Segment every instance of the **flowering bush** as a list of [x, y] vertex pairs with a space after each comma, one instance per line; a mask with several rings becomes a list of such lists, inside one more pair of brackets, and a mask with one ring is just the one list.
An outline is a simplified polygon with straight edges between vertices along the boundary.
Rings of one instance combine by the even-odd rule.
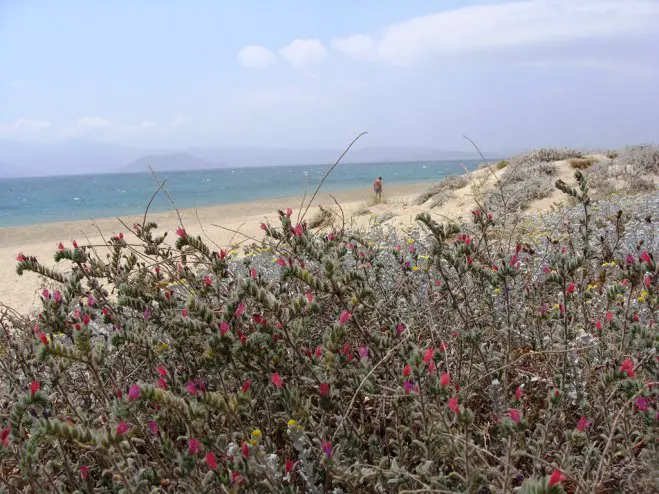
[[[640, 240], [632, 247], [619, 241], [620, 218], [594, 217], [584, 176], [578, 171], [574, 188], [560, 181], [556, 185], [580, 204], [580, 221], [563, 225], [564, 243], [557, 233], [539, 243], [519, 237], [485, 206], [472, 212], [471, 224], [441, 224], [422, 214], [418, 219], [425, 233], [405, 240], [378, 231], [358, 232], [337, 229], [321, 234], [294, 220], [291, 210], [279, 213], [279, 225], [264, 224], [264, 244], [247, 248], [243, 257], [212, 248], [180, 226], [174, 247], [168, 246], [154, 223], [135, 224], [130, 234], [110, 238], [107, 259], [90, 246], [60, 246], [54, 259], [73, 267], [69, 276], [48, 269], [31, 256], [18, 255], [18, 273], [35, 272], [53, 281], [42, 295], [42, 308], [32, 321], [4, 312], [0, 342], [0, 481], [4, 491], [219, 492], [550, 492], [654, 491], [657, 480], [657, 263], [653, 245]], [[605, 222], [611, 239], [593, 238], [594, 220]]]

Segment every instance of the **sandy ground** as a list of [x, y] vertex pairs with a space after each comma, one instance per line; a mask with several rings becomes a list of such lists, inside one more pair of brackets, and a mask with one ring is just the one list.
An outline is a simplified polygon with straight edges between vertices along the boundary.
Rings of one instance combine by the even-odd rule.
[[[0, 228], [0, 301], [22, 313], [30, 312], [38, 301], [40, 289], [50, 284], [31, 272], [19, 277], [15, 270], [17, 253], [34, 256], [45, 266], [55, 267], [53, 256], [60, 241], [69, 247], [73, 238], [81, 245], [105, 245], [103, 239], [122, 232], [126, 235], [128, 231], [116, 217], [96, 220], [52, 223], [24, 227]], [[495, 185], [498, 172], [492, 167], [478, 170], [467, 175], [468, 185], [455, 191], [453, 198], [440, 207], [430, 208], [430, 201], [422, 205], [415, 205], [414, 200], [420, 193], [425, 191], [433, 184], [423, 183], [385, 186], [384, 202], [374, 205], [371, 190], [356, 190], [333, 193], [334, 197], [340, 204], [348, 226], [363, 227], [385, 214], [392, 217], [385, 222], [401, 230], [412, 225], [418, 212], [429, 212], [440, 221], [468, 214], [475, 207], [475, 199], [481, 197]], [[247, 203], [179, 210], [183, 224], [188, 234], [204, 236], [208, 243], [227, 249], [243, 241], [260, 240], [263, 233], [260, 228], [261, 222], [269, 220], [276, 223], [277, 210], [291, 207], [297, 217], [302, 197], [256, 201]], [[176, 211], [150, 214], [149, 220], [158, 222], [159, 231], [169, 231], [169, 242], [175, 241], [175, 230], [180, 224]], [[311, 219], [318, 211], [318, 204], [340, 211], [328, 193], [319, 193], [305, 219]], [[552, 195], [531, 205], [531, 210], [547, 210], [560, 199], [561, 193], [557, 190]], [[558, 169], [557, 177], [569, 181], [574, 173], [567, 162], [556, 162]], [[126, 225], [143, 222], [141, 216], [121, 217]]]

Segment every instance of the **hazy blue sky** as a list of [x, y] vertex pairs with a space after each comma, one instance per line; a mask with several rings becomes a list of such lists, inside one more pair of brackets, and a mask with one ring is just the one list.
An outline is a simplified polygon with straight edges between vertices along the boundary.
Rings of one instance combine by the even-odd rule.
[[279, 0], [241, 1], [113, 0], [0, 0], [0, 138], [40, 141], [81, 138], [143, 146], [242, 145], [305, 147], [340, 147], [361, 130], [369, 130], [368, 145], [427, 145], [447, 149], [465, 149], [464, 132], [491, 150], [549, 145], [608, 146], [659, 140], [659, 0], [402, 1], [398, 0], [322, 1]]

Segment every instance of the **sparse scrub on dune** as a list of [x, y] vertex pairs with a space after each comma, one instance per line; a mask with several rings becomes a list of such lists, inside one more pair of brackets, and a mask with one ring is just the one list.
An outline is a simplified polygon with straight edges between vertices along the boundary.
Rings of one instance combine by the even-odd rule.
[[568, 160], [569, 164], [570, 164], [571, 168], [578, 170], [584, 170], [591, 167], [591, 166], [599, 161], [596, 157], [590, 156], [589, 157], [579, 158], [572, 158]]
[[466, 187], [470, 181], [465, 175], [456, 175], [454, 176], [450, 176], [444, 179], [440, 182], [432, 186], [426, 191], [422, 193], [414, 200], [414, 204], [421, 205], [425, 203], [430, 199], [440, 194], [445, 198], [444, 202], [453, 196], [453, 191]]
[[321, 205], [317, 213], [310, 219], [309, 224], [309, 228], [325, 228], [334, 226], [336, 220], [336, 216], [334, 212], [329, 208]]
[[575, 184], [555, 183], [577, 205], [568, 215], [546, 216], [546, 226], [523, 236], [500, 215], [488, 209], [474, 209], [468, 223], [438, 223], [425, 213], [417, 217], [419, 228], [404, 237], [382, 226], [359, 232], [336, 228], [319, 235], [294, 219], [291, 210], [280, 211], [276, 224], [262, 224], [266, 239], [237, 258], [178, 228], [175, 245], [167, 246], [155, 223], [135, 224], [130, 233], [109, 238], [109, 258], [97, 258], [93, 246], [60, 244], [54, 259], [65, 267], [52, 271], [27, 253], [17, 255], [18, 274], [44, 276], [51, 285], [41, 293], [42, 308], [29, 320], [7, 310], [0, 311], [0, 482], [3, 492], [313, 492], [512, 492], [529, 493], [656, 492], [657, 440], [659, 277], [656, 224], [640, 206], [632, 212], [594, 209], [585, 175], [577, 170]]
[[659, 147], [652, 145], [640, 145], [636, 146], [628, 146], [607, 155], [616, 157], [601, 160], [586, 170], [587, 175], [596, 183], [598, 190], [603, 182], [613, 186], [614, 190], [625, 193], [642, 193], [656, 190], [655, 182], [659, 177]]
[[531, 161], [550, 162], [566, 160], [576, 158], [583, 158], [583, 152], [575, 149], [565, 148], [542, 148], [532, 152], [527, 155], [528, 160]]
[[507, 160], [500, 160], [495, 166], [495, 167], [497, 170], [501, 170], [507, 167], [509, 163], [508, 162]]

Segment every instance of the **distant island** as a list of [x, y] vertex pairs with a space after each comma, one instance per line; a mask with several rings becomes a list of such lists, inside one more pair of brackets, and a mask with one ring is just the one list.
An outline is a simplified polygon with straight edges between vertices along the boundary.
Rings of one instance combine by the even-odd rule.
[[[327, 164], [334, 162], [344, 150], [337, 148], [308, 148], [304, 149], [233, 146], [190, 147], [183, 149], [143, 149], [79, 139], [69, 140], [48, 144], [32, 144], [0, 138], [0, 178], [107, 173], [128, 173], [147, 172], [150, 166], [157, 171], [210, 170], [208, 169]], [[346, 163], [410, 162], [453, 160], [471, 160], [480, 158], [475, 152], [443, 150], [429, 147], [407, 146], [361, 147], [356, 145], [344, 159]], [[502, 155], [488, 154], [487, 158], [501, 158]]]

